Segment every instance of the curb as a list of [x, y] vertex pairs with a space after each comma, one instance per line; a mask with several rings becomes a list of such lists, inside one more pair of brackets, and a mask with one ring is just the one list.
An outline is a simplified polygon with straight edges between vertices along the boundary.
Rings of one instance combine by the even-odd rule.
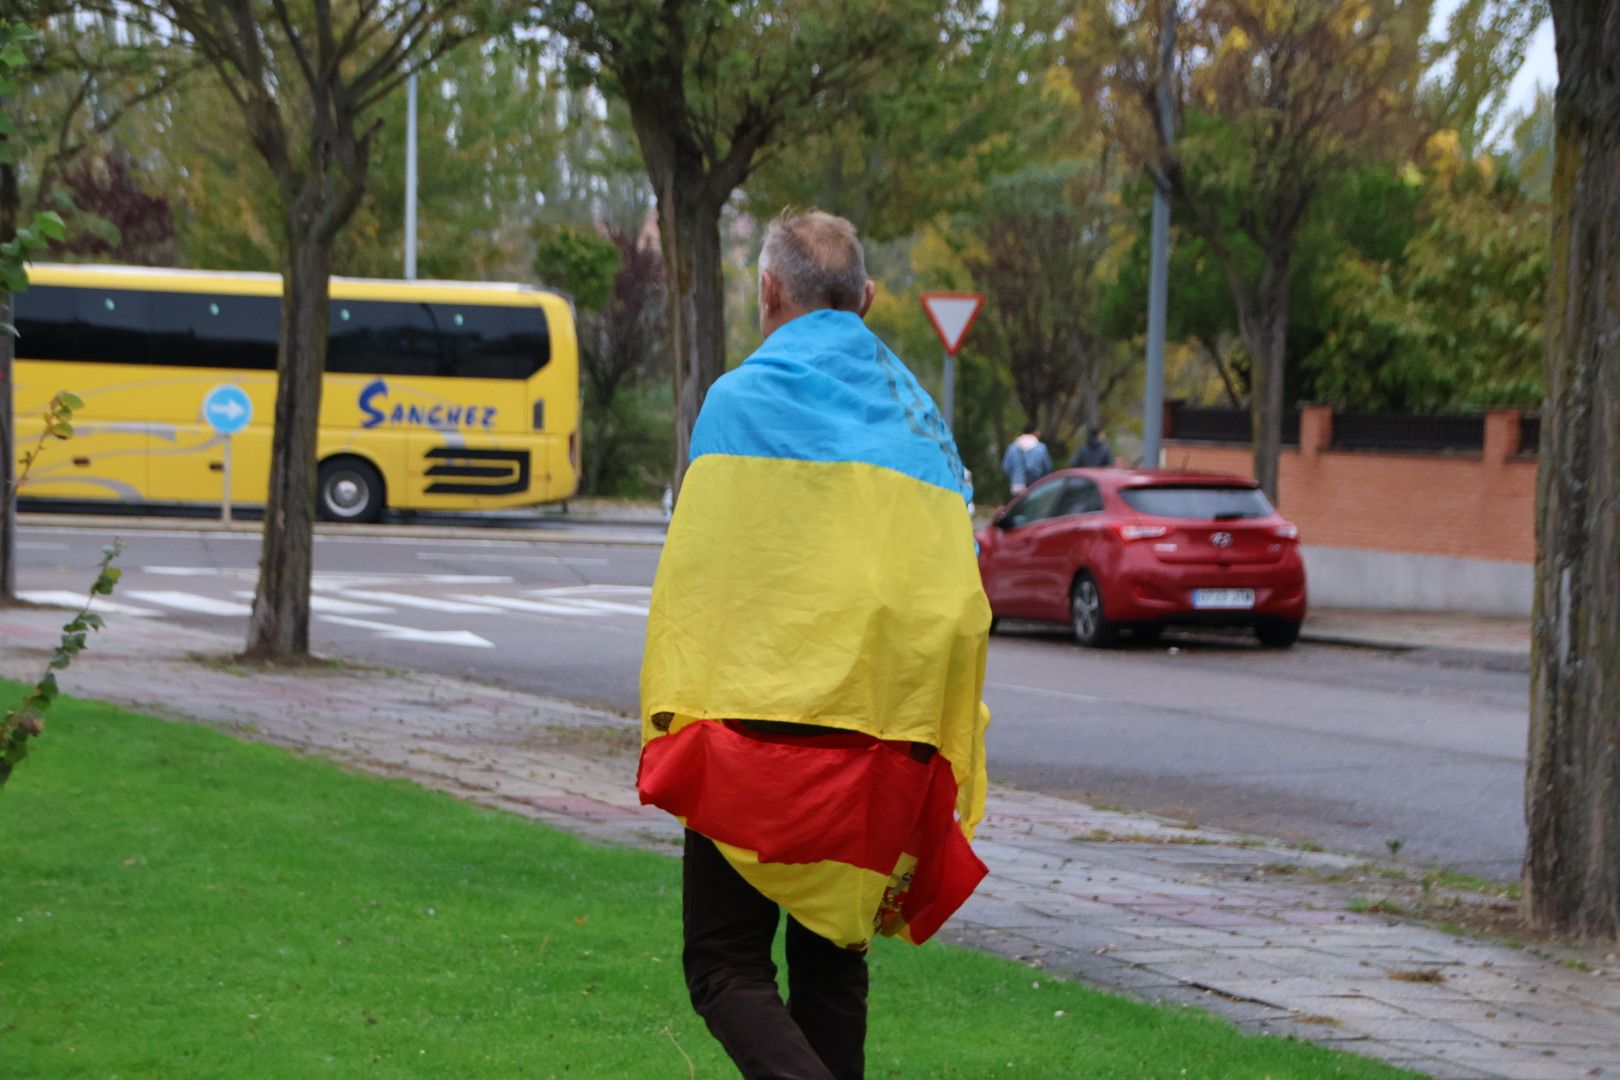
[[[426, 540], [501, 540], [513, 543], [554, 543], [638, 547], [663, 547], [663, 529], [646, 537], [613, 534], [607, 536], [589, 530], [599, 522], [589, 521], [577, 529], [551, 531], [543, 527], [519, 529], [494, 527], [417, 525], [409, 524], [343, 524], [317, 523], [314, 531], [317, 536], [352, 537], [413, 537]], [[19, 527], [55, 528], [112, 533], [136, 533], [174, 531], [204, 534], [228, 534], [259, 535], [263, 528], [262, 521], [234, 521], [228, 524], [212, 519], [99, 516], [82, 517], [70, 515], [28, 513], [19, 516]], [[636, 527], [651, 530], [645, 524]]]
[[1401, 654], [1405, 657], [1447, 666], [1525, 674], [1530, 672], [1530, 658], [1528, 654], [1495, 649], [1432, 645], [1400, 640], [1355, 636], [1302, 629], [1299, 640], [1313, 644], [1352, 648]]

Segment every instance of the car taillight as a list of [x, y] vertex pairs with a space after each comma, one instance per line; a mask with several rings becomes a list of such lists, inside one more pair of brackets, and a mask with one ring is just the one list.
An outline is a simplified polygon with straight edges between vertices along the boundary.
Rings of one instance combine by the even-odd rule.
[[1168, 527], [1163, 526], [1122, 523], [1113, 523], [1113, 529], [1123, 542], [1128, 542], [1161, 537], [1168, 533]]
[[1299, 535], [1299, 530], [1293, 523], [1285, 523], [1273, 529], [1273, 535], [1278, 538], [1290, 540], [1297, 540]]

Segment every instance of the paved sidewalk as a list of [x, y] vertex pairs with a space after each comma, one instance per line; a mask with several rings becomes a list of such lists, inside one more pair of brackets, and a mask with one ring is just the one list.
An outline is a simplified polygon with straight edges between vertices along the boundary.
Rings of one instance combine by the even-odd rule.
[[[1206, 1007], [1250, 1031], [1297, 1035], [1447, 1078], [1620, 1076], [1620, 964], [1611, 952], [1517, 949], [1348, 910], [1365, 886], [1331, 880], [1354, 872], [1360, 861], [995, 787], [976, 846], [992, 874], [947, 930], [947, 937], [1021, 960], [1045, 971], [1152, 1000]], [[673, 819], [637, 805], [633, 782], [637, 728], [629, 718], [444, 677], [341, 668], [261, 675], [216, 661], [240, 642], [179, 627], [123, 621], [102, 634], [62, 680], [65, 690], [176, 718], [196, 717], [246, 736], [329, 757], [375, 773], [407, 778], [599, 840], [675, 853], [680, 833]], [[61, 622], [59, 612], [0, 610], [0, 676], [33, 678]]]
[[1332, 608], [1312, 608], [1302, 629], [1302, 639], [1321, 643], [1344, 644], [1412, 652], [1439, 662], [1467, 663], [1528, 671], [1531, 642], [1530, 618], [1458, 613]]

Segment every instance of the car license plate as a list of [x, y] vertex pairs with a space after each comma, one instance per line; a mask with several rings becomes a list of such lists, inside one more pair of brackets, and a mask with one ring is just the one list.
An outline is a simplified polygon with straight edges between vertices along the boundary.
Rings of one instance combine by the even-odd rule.
[[1192, 592], [1193, 607], [1199, 609], [1250, 609], [1254, 607], [1255, 595], [1253, 589], [1197, 589]]

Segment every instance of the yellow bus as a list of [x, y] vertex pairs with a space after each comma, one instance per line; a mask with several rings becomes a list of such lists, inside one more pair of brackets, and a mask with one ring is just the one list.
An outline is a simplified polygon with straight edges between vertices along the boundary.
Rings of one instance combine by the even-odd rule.
[[[580, 391], [577, 340], [571, 305], [561, 294], [522, 285], [334, 278], [331, 283], [328, 355], [319, 416], [317, 508], [325, 520], [374, 521], [385, 507], [408, 510], [479, 510], [564, 500], [576, 491], [579, 472]], [[17, 331], [14, 394], [19, 452], [38, 438], [43, 410], [53, 394], [66, 388], [84, 400], [71, 441], [54, 445], [32, 470], [23, 498], [173, 504], [219, 503], [223, 499], [224, 441], [202, 417], [203, 399], [216, 387], [234, 383], [252, 399], [251, 423], [231, 442], [231, 502], [262, 505], [267, 498], [282, 284], [279, 275], [97, 266], [36, 265], [30, 268], [31, 288], [14, 296]]]

